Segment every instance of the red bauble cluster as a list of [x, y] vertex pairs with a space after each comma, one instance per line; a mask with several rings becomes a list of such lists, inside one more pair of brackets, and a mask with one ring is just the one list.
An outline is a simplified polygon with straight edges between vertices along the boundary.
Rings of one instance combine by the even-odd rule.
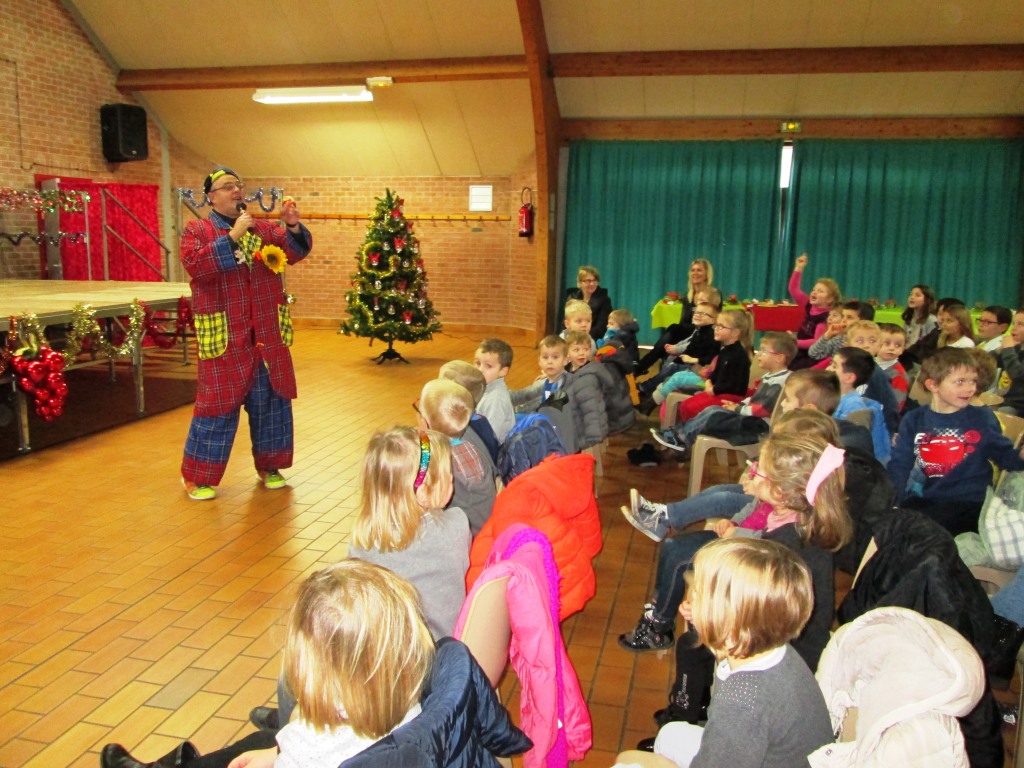
[[65, 361], [61, 354], [48, 347], [42, 346], [34, 358], [27, 358], [23, 355], [14, 355], [11, 359], [11, 367], [17, 376], [17, 384], [28, 396], [34, 399], [35, 413], [46, 421], [50, 421], [62, 415], [68, 389], [63, 372]]

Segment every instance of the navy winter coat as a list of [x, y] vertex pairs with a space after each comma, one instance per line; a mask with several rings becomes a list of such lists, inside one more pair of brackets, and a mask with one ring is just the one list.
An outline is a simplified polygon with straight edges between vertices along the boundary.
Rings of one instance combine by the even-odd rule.
[[463, 643], [445, 637], [438, 642], [436, 659], [422, 701], [422, 713], [365, 750], [342, 763], [340, 768], [498, 768], [496, 756], [505, 757], [522, 753], [532, 748], [531, 740], [511, 722], [507, 710], [502, 706], [484, 674]]

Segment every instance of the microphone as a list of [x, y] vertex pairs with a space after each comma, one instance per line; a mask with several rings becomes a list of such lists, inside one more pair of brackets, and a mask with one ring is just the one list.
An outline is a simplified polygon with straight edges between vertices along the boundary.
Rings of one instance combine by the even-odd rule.
[[[240, 214], [244, 213], [247, 209], [247, 206], [245, 202], [240, 202], [236, 204], [236, 211]], [[252, 227], [248, 227], [246, 232], [252, 232]]]

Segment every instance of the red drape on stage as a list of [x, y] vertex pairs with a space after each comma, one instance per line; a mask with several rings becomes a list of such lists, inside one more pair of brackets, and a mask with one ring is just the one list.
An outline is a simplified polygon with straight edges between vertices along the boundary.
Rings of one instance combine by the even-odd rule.
[[[106, 189], [156, 235], [160, 235], [157, 206], [158, 185], [101, 183], [62, 180], [58, 188], [88, 192], [91, 200], [88, 207], [90, 243], [72, 243], [65, 239], [61, 244], [63, 276], [66, 280], [89, 280], [88, 263], [92, 265], [91, 280], [105, 280], [103, 261], [103, 212], [102, 190]], [[159, 281], [164, 273], [162, 252], [158, 244], [109, 197], [106, 201], [107, 224], [138, 251], [144, 260], [155, 269], [150, 269], [114, 235], [108, 232], [106, 236], [109, 262], [109, 279], [123, 281]], [[60, 231], [69, 233], [86, 231], [84, 212], [60, 212]]]

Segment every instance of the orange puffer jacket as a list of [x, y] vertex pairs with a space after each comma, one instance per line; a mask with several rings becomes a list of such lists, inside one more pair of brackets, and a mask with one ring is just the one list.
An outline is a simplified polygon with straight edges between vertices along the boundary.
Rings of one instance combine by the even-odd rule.
[[566, 456], [553, 456], [516, 477], [496, 498], [491, 516], [473, 541], [466, 581], [468, 591], [481, 572], [496, 538], [513, 523], [522, 523], [543, 532], [552, 544], [560, 578], [560, 621], [580, 610], [595, 593], [595, 577], [591, 560], [601, 551], [602, 533], [597, 504], [594, 494], [594, 458], [588, 454], [574, 454]]

